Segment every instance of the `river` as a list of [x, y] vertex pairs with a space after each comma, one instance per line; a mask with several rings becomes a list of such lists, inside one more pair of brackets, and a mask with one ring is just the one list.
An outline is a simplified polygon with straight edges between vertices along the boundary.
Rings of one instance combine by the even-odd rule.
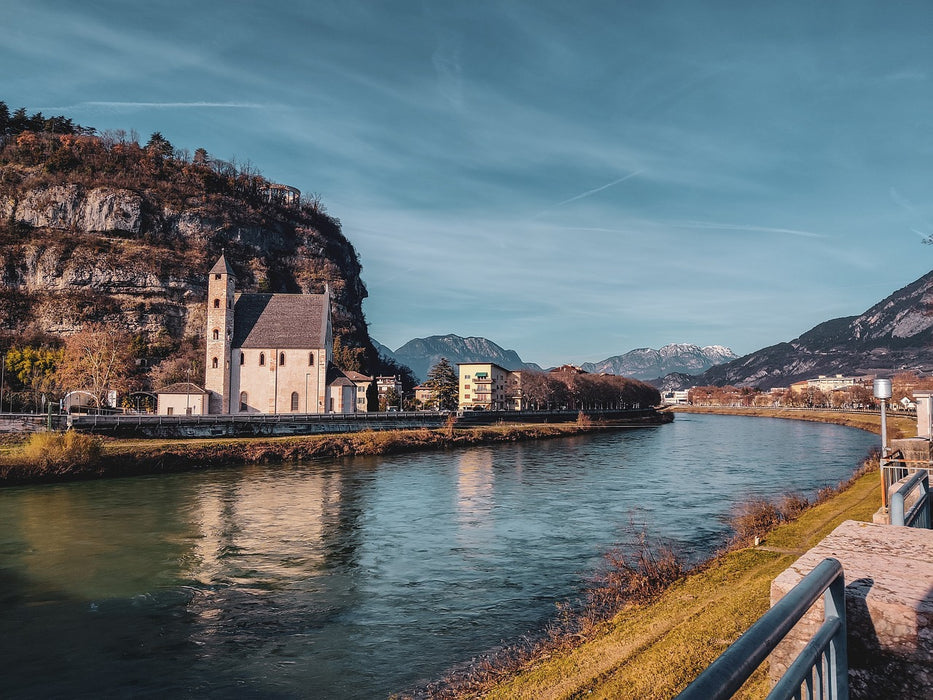
[[841, 426], [763, 418], [679, 414], [674, 424], [538, 442], [427, 453], [271, 466], [241, 466], [203, 472], [0, 489], [0, 661], [4, 697], [255, 697], [378, 698], [417, 686], [499, 644], [541, 628], [560, 602], [578, 593], [608, 547], [630, 543], [640, 528], [669, 539], [690, 559], [703, 558], [726, 540], [729, 509], [741, 499], [796, 490], [811, 497], [818, 488], [847, 478], [878, 437]]

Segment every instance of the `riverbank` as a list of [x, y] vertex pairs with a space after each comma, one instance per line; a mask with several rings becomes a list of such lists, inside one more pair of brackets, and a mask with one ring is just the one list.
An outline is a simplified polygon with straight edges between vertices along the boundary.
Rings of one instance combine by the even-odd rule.
[[[873, 413], [776, 408], [742, 407], [673, 406], [672, 406], [664, 409], [664, 412], [677, 413], [692, 413], [765, 417], [828, 423], [848, 426], [875, 433], [880, 435], [880, 413]], [[896, 439], [916, 436], [916, 417], [889, 413], [886, 418], [889, 439]]]
[[[228, 466], [232, 464], [274, 463], [349, 456], [380, 455], [565, 437], [613, 429], [639, 427], [646, 424], [603, 424], [585, 419], [572, 423], [504, 424], [460, 429], [453, 423], [443, 428], [376, 431], [272, 438], [239, 438], [140, 440], [103, 438], [100, 442], [99, 454], [90, 459], [74, 459], [72, 463], [44, 466], [27, 457], [23, 442], [7, 442], [0, 457], [0, 485], [5, 485], [163, 473]], [[662, 418], [663, 423], [673, 420], [671, 416]]]
[[[757, 546], [740, 549], [723, 555], [673, 585], [653, 603], [628, 605], [580, 646], [529, 660], [518, 672], [492, 685], [468, 688], [459, 697], [510, 698], [644, 698], [667, 699], [676, 695], [769, 608], [770, 581], [846, 519], [869, 521], [880, 500], [878, 473], [867, 473], [840, 494], [802, 513], [796, 520], [778, 527]], [[764, 667], [757, 671], [736, 698], [763, 698], [771, 688]]]
[[[757, 546], [740, 548], [720, 554], [672, 584], [653, 601], [627, 604], [611, 619], [570, 643], [545, 645], [519, 664], [497, 669], [495, 661], [465, 680], [455, 680], [449, 688], [449, 697], [520, 698], [670, 698], [676, 695], [770, 607], [770, 585], [773, 579], [844, 520], [870, 521], [880, 502], [880, 483], [876, 469], [853, 479], [843, 490], [768, 533]], [[777, 409], [742, 409], [702, 407], [677, 407], [674, 412], [686, 412], [783, 418], [840, 424], [880, 433], [880, 416], [860, 413], [802, 412]], [[735, 698], [762, 698], [771, 690], [765, 666], [761, 667]], [[915, 435], [916, 419], [896, 416], [887, 420], [890, 438]]]

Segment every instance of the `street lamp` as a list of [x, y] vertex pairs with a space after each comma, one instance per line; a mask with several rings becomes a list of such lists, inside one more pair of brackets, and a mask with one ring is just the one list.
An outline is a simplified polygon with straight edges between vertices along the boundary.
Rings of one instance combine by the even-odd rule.
[[886, 400], [892, 398], [892, 383], [890, 379], [875, 379], [873, 383], [873, 396], [881, 400], [881, 426], [882, 452], [881, 456], [882, 460], [886, 457], [887, 449], [886, 410]]
[[191, 368], [189, 367], [186, 371], [186, 409], [185, 416], [191, 415], [190, 402], [190, 380]]

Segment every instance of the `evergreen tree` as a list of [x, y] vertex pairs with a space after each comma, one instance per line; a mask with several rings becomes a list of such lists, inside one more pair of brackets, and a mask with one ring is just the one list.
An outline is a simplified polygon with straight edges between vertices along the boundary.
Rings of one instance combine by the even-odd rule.
[[432, 390], [438, 403], [438, 408], [445, 410], [456, 410], [459, 402], [458, 376], [446, 357], [442, 359], [428, 371], [428, 379], [424, 385]]

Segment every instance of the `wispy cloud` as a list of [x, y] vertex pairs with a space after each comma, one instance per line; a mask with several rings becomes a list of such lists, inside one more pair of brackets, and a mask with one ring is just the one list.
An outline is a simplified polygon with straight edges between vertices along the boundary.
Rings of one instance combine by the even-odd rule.
[[588, 197], [642, 174], [644, 170], [638, 170], [599, 187], [592, 189], [559, 202], [550, 208], [560, 207], [565, 205]]
[[236, 102], [209, 102], [205, 101], [183, 102], [166, 101], [162, 102], [127, 101], [86, 101], [74, 105], [59, 107], [45, 107], [46, 110], [67, 110], [92, 107], [101, 107], [121, 109], [237, 109], [262, 109], [269, 106], [258, 103]]
[[676, 222], [668, 225], [678, 228], [709, 230], [736, 231], [743, 231], [757, 233], [788, 235], [810, 238], [829, 238], [824, 234], [802, 230], [777, 227], [771, 227], [752, 225], [722, 223], [720, 222], [696, 221], [688, 221], [686, 222]]

